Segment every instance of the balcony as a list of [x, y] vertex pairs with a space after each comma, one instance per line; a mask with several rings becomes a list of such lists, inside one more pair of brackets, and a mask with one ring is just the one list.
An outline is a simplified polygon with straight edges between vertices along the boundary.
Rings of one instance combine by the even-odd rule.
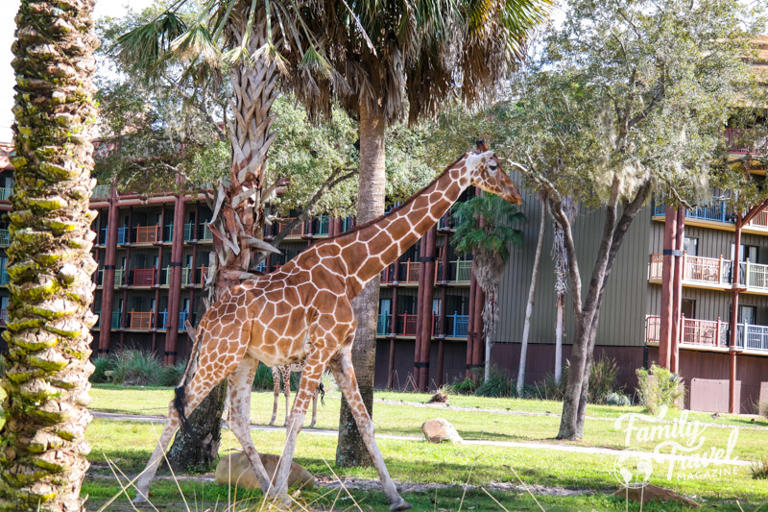
[[[683, 285], [698, 288], [719, 289], [723, 290], [732, 289], [732, 261], [727, 259], [696, 256], [683, 255]], [[753, 263], [748, 260], [739, 264], [739, 283], [745, 292], [768, 295], [768, 265], [764, 264]], [[663, 255], [652, 253], [648, 276], [649, 282], [660, 284], [662, 280]]]
[[163, 241], [167, 243], [171, 243], [173, 240], [173, 224], [166, 224], [165, 227], [163, 235]]
[[388, 335], [391, 331], [391, 323], [392, 315], [386, 314], [379, 314], [377, 318], [377, 329], [376, 331], [377, 335]]
[[158, 242], [160, 239], [160, 233], [161, 227], [157, 225], [139, 226], [135, 227], [136, 233], [135, 243], [140, 244], [152, 244]]
[[[118, 311], [113, 311], [111, 317], [112, 315], [111, 328], [113, 330], [120, 329], [121, 327], [120, 319], [122, 314]], [[95, 327], [95, 328], [100, 329], [101, 325], [101, 312], [97, 311], [96, 313], [99, 317], [99, 319]]]
[[5, 309], [0, 309], [0, 326], [4, 326], [7, 325], [8, 321], [8, 309], [4, 308]]
[[[192, 273], [193, 269], [190, 267], [181, 267], [181, 286], [187, 286], [191, 284]], [[172, 269], [174, 267], [164, 267], [163, 271], [165, 275], [165, 280], [164, 285], [170, 285]]]
[[[683, 330], [680, 345], [682, 347], [727, 350], [730, 344], [730, 336], [729, 323], [725, 322], [706, 320], [682, 318]], [[768, 352], [768, 326], [739, 323], [736, 343], [737, 348], [751, 351]], [[660, 341], [660, 316], [650, 315], [646, 319], [646, 344], [658, 345]]]
[[469, 315], [460, 315], [456, 313], [452, 315], [446, 315], [449, 331], [445, 336], [466, 338], [468, 334]]
[[157, 269], [153, 267], [151, 268], [137, 268], [133, 270], [133, 275], [132, 286], [152, 286], [156, 284], [156, 279]]
[[191, 241], [196, 239], [195, 234], [196, 231], [193, 223], [186, 223], [184, 226], [184, 241], [187, 242]]
[[322, 215], [315, 218], [312, 222], [312, 236], [328, 236], [330, 228], [330, 217], [326, 215]]
[[128, 327], [129, 329], [144, 330], [149, 330], [153, 328], [154, 312], [150, 311], [132, 311], [129, 312], [129, 322]]
[[5, 247], [7, 247], [10, 243], [10, 239], [9, 230], [7, 229], [0, 229], [0, 246]]
[[733, 128], [725, 128], [726, 143], [729, 152], [733, 154], [763, 156], [768, 154], [768, 138], [764, 137], [760, 137], [761, 134], [755, 131]]
[[10, 281], [10, 277], [4, 265], [3, 266], [1, 271], [0, 269], [0, 286], [6, 286], [8, 285]]
[[0, 201], [8, 201], [12, 195], [13, 193], [13, 187], [0, 187]]
[[[168, 313], [166, 309], [158, 313], [159, 320], [158, 327], [164, 329], [168, 329]], [[178, 324], [177, 329], [180, 331], [185, 331], [185, 323], [188, 317], [188, 311], [180, 311], [178, 314]]]
[[[459, 260], [448, 261], [448, 274], [446, 277], [446, 283], [467, 283], [471, 280], [472, 264], [472, 260], [457, 259]], [[436, 282], [442, 282], [443, 272], [443, 266], [442, 262], [438, 262], [436, 274]]]
[[205, 222], [202, 227], [202, 234], [199, 240], [206, 241], [212, 241], [213, 237], [212, 233], [209, 227], [207, 222]]
[[396, 329], [395, 334], [405, 336], [416, 336], [417, 318], [417, 314], [401, 314], [397, 316]]
[[121, 226], [123, 227], [118, 227], [117, 238], [117, 244], [124, 244], [128, 243], [127, 236], [128, 231], [128, 227], [126, 226]]

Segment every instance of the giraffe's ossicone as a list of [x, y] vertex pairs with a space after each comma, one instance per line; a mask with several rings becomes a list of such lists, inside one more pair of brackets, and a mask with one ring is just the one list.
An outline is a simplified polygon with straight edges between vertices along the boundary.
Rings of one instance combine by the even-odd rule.
[[[439, 220], [470, 184], [497, 195], [510, 202], [520, 204], [521, 197], [513, 182], [500, 168], [496, 155], [484, 147], [477, 151], [466, 154], [450, 165], [429, 185], [389, 213], [340, 235], [315, 243], [276, 271], [231, 287], [205, 312], [199, 324], [193, 353], [196, 357], [179, 385], [179, 410], [171, 403], [164, 430], [147, 466], [137, 482], [137, 501], [146, 500], [150, 483], [168, 445], [182, 418], [189, 415], [220, 380], [229, 378], [229, 426], [238, 439], [257, 474], [265, 494], [287, 500], [287, 479], [298, 433], [302, 426], [307, 409], [326, 367], [330, 368], [353, 413], [360, 432], [377, 469], [392, 510], [402, 510], [411, 507], [399, 494], [389, 474], [374, 437], [374, 428], [358, 390], [350, 355], [356, 324], [350, 301], [359, 293], [364, 285], [413, 245]], [[250, 437], [249, 424], [250, 388], [259, 360], [270, 367], [303, 363], [302, 377], [287, 427], [287, 440], [275, 476], [267, 474]]]

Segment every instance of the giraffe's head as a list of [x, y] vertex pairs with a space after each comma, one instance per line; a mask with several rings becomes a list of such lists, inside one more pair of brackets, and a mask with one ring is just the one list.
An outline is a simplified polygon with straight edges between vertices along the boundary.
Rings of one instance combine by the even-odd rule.
[[497, 157], [494, 152], [489, 150], [482, 141], [478, 141], [478, 151], [468, 154], [465, 165], [470, 175], [471, 184], [480, 189], [498, 196], [512, 204], [522, 204], [522, 198], [517, 188], [511, 179], [501, 168]]

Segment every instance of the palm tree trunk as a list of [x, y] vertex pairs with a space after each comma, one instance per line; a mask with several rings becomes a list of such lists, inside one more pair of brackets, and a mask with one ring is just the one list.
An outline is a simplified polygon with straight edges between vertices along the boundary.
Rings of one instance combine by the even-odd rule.
[[562, 345], [564, 321], [564, 295], [560, 294], [557, 300], [556, 327], [555, 363], [554, 372], [554, 377], [555, 383], [559, 385], [562, 377]]
[[90, 253], [95, 235], [89, 228], [97, 213], [89, 209], [93, 145], [88, 131], [94, 116], [91, 76], [94, 66], [93, 51], [96, 41], [92, 31], [92, 0], [54, 2], [22, 0], [17, 17], [16, 41], [13, 45], [16, 84], [14, 140], [15, 193], [12, 199], [8, 272], [11, 277], [9, 319], [4, 337], [8, 344], [7, 373], [1, 384], [7, 394], [3, 404], [5, 422], [0, 433], [0, 510], [31, 511], [43, 510], [70, 511], [84, 510], [79, 490], [89, 465], [85, 457], [90, 450], [83, 435], [91, 417], [87, 410], [89, 385], [88, 376], [92, 373], [90, 329], [97, 319], [90, 311], [95, 286], [90, 277], [97, 266]]
[[[364, 99], [360, 105], [360, 159], [357, 222], [363, 223], [375, 218], [384, 213], [385, 204], [385, 118], [383, 113], [377, 106], [368, 105]], [[352, 302], [358, 324], [352, 350], [352, 359], [359, 388], [368, 411], [372, 416], [376, 341], [376, 316], [378, 308], [380, 281], [378, 275], [364, 287], [362, 291]], [[338, 466], [353, 466], [370, 465], [371, 461], [346, 401], [342, 399], [336, 460]]]
[[523, 329], [519, 367], [516, 386], [517, 395], [520, 396], [523, 390], [527, 355], [528, 341], [530, 330], [530, 322], [533, 309], [536, 285], [540, 266], [541, 254], [543, 246], [543, 242], [546, 217], [546, 203], [543, 197], [541, 199], [541, 214], [536, 248], [527, 304], [526, 309]]
[[[257, 262], [256, 255], [263, 237], [264, 217], [261, 196], [263, 184], [262, 174], [274, 135], [270, 130], [273, 120], [270, 107], [278, 95], [277, 84], [278, 74], [275, 63], [263, 57], [248, 65], [233, 66], [230, 77], [233, 93], [231, 122], [227, 129], [232, 148], [232, 157], [229, 187], [219, 186], [210, 227], [214, 238], [214, 250], [210, 255], [210, 272], [206, 282], [209, 303], [215, 301], [225, 289], [255, 275], [250, 272]], [[209, 467], [216, 461], [221, 437], [221, 422], [226, 396], [226, 380], [218, 385], [190, 416], [189, 420], [196, 435], [192, 436], [182, 429], [178, 432], [168, 453], [169, 464], [175, 469], [183, 471]], [[264, 13], [260, 11], [249, 42], [249, 51], [252, 56], [266, 41], [266, 24]], [[230, 30], [238, 45], [247, 24], [247, 10], [233, 15]]]

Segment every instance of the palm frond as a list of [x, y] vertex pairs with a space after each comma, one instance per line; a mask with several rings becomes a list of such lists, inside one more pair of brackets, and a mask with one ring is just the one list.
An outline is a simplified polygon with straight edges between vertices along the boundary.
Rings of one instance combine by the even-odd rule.
[[166, 59], [168, 51], [173, 41], [186, 32], [187, 26], [183, 19], [174, 12], [170, 11], [165, 11], [155, 19], [132, 29], [118, 37], [116, 43], [110, 50], [116, 53], [119, 60], [124, 63], [131, 63], [136, 66], [152, 69], [157, 67]]

